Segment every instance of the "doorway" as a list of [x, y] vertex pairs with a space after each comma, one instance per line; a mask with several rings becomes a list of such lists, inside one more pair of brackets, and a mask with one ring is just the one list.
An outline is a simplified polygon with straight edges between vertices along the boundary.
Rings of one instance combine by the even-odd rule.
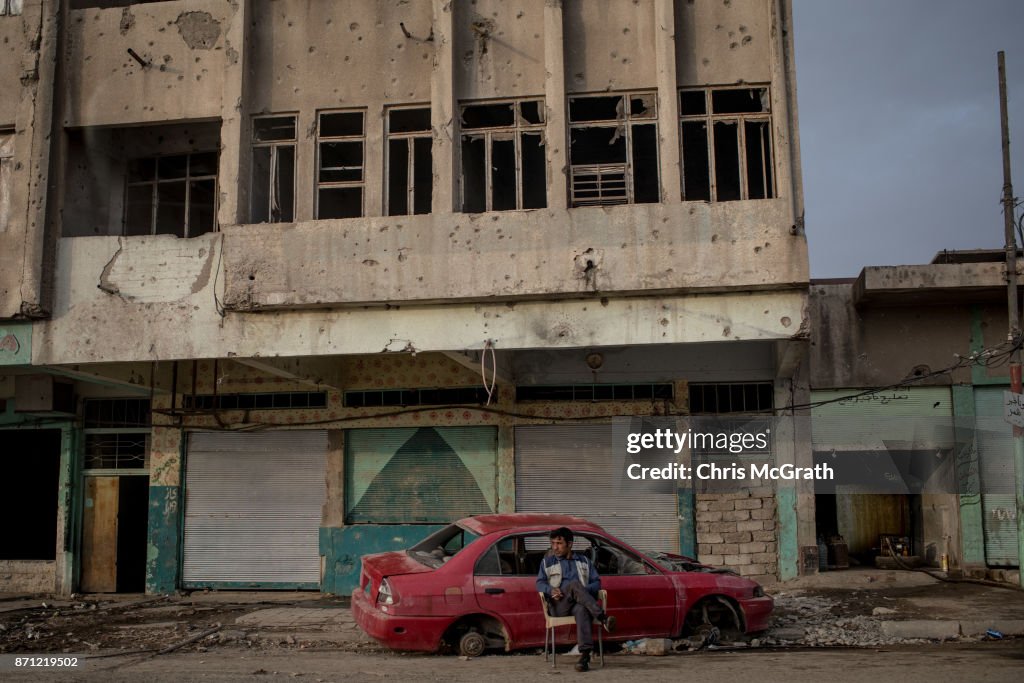
[[148, 475], [121, 475], [117, 476], [86, 476], [82, 530], [82, 558], [81, 591], [86, 592], [144, 592], [145, 586], [146, 551], [148, 518]]

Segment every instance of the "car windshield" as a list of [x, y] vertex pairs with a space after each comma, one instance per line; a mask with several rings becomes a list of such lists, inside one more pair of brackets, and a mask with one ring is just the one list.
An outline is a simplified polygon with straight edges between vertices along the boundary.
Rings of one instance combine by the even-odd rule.
[[412, 558], [423, 564], [436, 569], [480, 537], [470, 531], [463, 528], [456, 524], [452, 524], [434, 533], [407, 551]]

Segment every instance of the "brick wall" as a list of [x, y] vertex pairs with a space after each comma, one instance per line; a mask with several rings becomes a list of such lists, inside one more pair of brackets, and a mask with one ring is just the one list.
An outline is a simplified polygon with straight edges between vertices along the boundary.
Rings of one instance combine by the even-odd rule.
[[696, 525], [699, 560], [706, 564], [730, 568], [744, 576], [760, 581], [775, 580], [778, 565], [775, 497], [772, 487], [756, 487], [737, 493], [716, 493], [696, 494]]

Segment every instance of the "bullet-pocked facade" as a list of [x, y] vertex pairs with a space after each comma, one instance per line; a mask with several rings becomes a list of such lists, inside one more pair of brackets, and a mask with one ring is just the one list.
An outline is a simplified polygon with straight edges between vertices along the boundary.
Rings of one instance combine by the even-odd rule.
[[[10, 513], [41, 520], [31, 539], [12, 542], [0, 566], [0, 589], [166, 592], [197, 587], [309, 588], [345, 594], [356, 585], [360, 554], [402, 546], [456, 517], [492, 511], [549, 511], [586, 515], [640, 548], [682, 552], [758, 577], [792, 578], [800, 571], [800, 548], [814, 546], [813, 493], [787, 482], [725, 497], [705, 494], [683, 485], [644, 491], [619, 484], [611, 418], [731, 413], [767, 415], [807, 403], [806, 368], [808, 262], [803, 217], [789, 0], [441, 1], [170, 0], [155, 2], [22, 0], [0, 16], [0, 90], [0, 138], [0, 451], [7, 467], [35, 486]], [[810, 464], [807, 435], [781, 434], [767, 456], [775, 463]]]

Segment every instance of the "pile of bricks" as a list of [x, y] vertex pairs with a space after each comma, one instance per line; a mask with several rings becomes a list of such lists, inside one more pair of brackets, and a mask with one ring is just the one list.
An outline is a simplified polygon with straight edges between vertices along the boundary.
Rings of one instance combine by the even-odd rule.
[[698, 493], [696, 499], [696, 526], [699, 561], [710, 565], [728, 567], [742, 575], [757, 579], [775, 578], [778, 564], [775, 497], [772, 487], [753, 487], [738, 493]]

